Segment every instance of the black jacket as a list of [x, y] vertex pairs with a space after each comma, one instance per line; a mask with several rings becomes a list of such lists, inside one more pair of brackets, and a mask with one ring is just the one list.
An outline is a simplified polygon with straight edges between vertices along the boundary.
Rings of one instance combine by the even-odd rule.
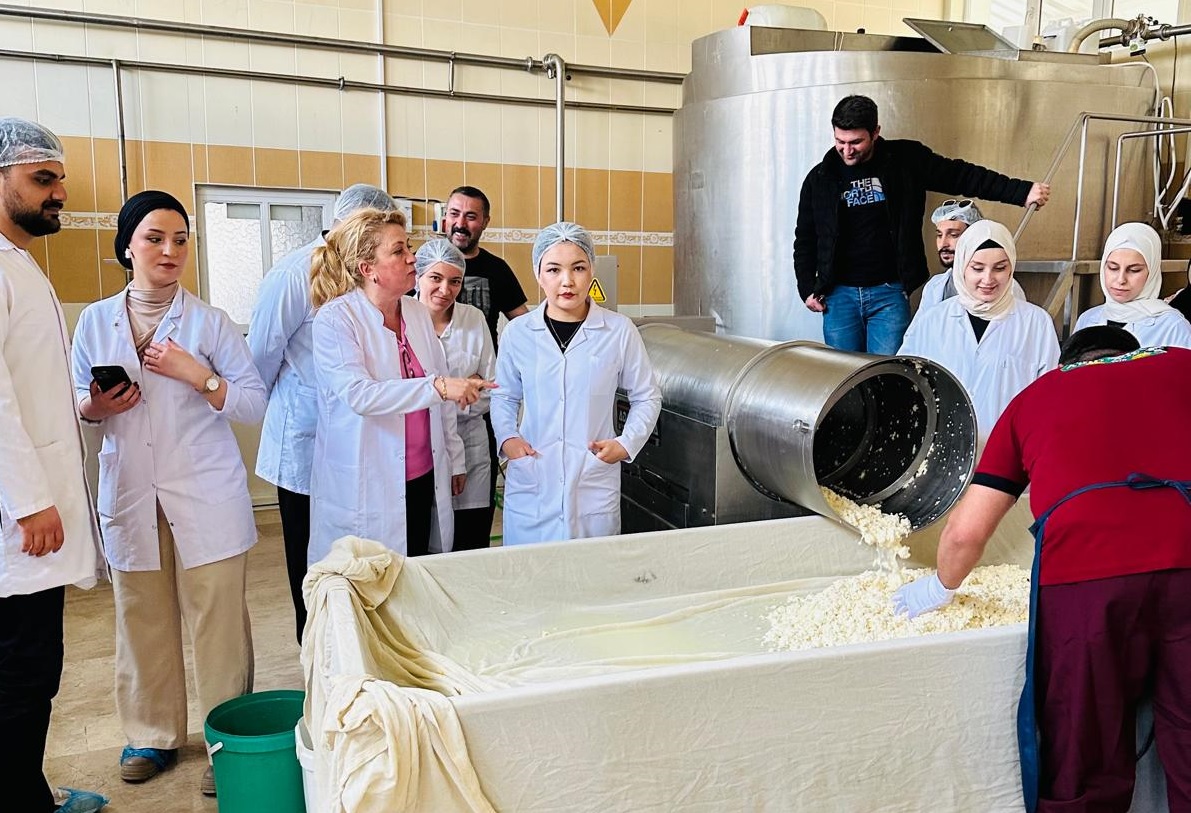
[[[892, 223], [892, 238], [898, 275], [908, 295], [927, 281], [929, 274], [922, 236], [926, 190], [1024, 206], [1032, 185], [1030, 181], [1015, 179], [971, 163], [938, 155], [922, 143], [909, 140], [887, 140], [878, 137], [870, 165], [881, 183], [888, 205]], [[804, 301], [813, 293], [825, 295], [834, 287], [836, 243], [839, 231], [838, 219], [846, 184], [841, 173], [843, 161], [833, 148], [808, 174], [802, 187], [796, 224], [793, 257], [800, 298]]]

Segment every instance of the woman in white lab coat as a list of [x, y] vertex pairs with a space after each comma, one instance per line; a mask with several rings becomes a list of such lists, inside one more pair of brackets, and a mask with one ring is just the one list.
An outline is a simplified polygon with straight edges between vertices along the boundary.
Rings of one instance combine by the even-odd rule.
[[1085, 327], [1108, 324], [1122, 327], [1134, 335], [1142, 346], [1173, 346], [1191, 349], [1191, 325], [1181, 313], [1161, 298], [1161, 239], [1154, 229], [1144, 223], [1130, 222], [1116, 227], [1107, 238], [1101, 263], [1100, 282], [1106, 302], [1081, 314], [1076, 325], [1077, 330]]
[[1014, 296], [1011, 283], [1017, 254], [1011, 233], [999, 222], [984, 220], [971, 225], [958, 240], [952, 272], [958, 295], [921, 311], [904, 338], [899, 354], [918, 356], [935, 361], [950, 371], [964, 386], [976, 410], [978, 438], [984, 440], [1011, 399], [1040, 376], [1057, 365], [1059, 346], [1053, 323], [1045, 310]]
[[[456, 301], [462, 287], [466, 261], [461, 251], [446, 239], [435, 239], [421, 246], [416, 253], [415, 264], [418, 298], [430, 313], [434, 329], [446, 354], [449, 376], [492, 380], [495, 375], [495, 351], [483, 312], [476, 308]], [[463, 491], [454, 497], [454, 551], [489, 547], [494, 511], [491, 486], [492, 478], [487, 429], [483, 417], [489, 410], [489, 396], [485, 390], [477, 402], [469, 407], [459, 408], [456, 416], [458, 432], [464, 445], [467, 477]]]
[[[145, 781], [174, 761], [188, 734], [182, 627], [184, 621], [193, 644], [198, 707], [203, 718], [216, 704], [252, 690], [253, 650], [245, 593], [246, 555], [257, 539], [245, 468], [230, 422], [257, 423], [265, 411], [266, 393], [239, 329], [225, 313], [208, 305], [179, 286], [189, 250], [189, 225], [183, 204], [164, 192], [146, 191], [131, 198], [120, 211], [115, 246], [117, 259], [132, 271], [132, 283], [124, 290], [83, 310], [73, 342], [73, 379], [81, 417], [102, 424], [98, 508], [106, 555], [112, 569], [116, 609], [116, 702], [128, 744], [121, 758], [121, 777], [130, 782]], [[96, 367], [114, 367], [126, 380], [103, 390], [117, 380]], [[202, 791], [215, 792], [208, 768]]]
[[[509, 545], [619, 534], [621, 461], [633, 459], [650, 437], [660, 411], [661, 397], [645, 347], [631, 319], [593, 304], [587, 293], [593, 279], [594, 248], [590, 234], [575, 223], [558, 222], [540, 231], [532, 251], [534, 270], [546, 298], [545, 304], [509, 324], [502, 337], [497, 362], [497, 389], [492, 392], [492, 422], [502, 457], [507, 459], [503, 513], [503, 543]], [[625, 390], [630, 407], [619, 435], [613, 422], [617, 389]]]
[[403, 214], [367, 209], [354, 213], [326, 234], [327, 245], [315, 249], [311, 274], [311, 300], [317, 310], [312, 329], [319, 412], [312, 470], [310, 564], [325, 557], [334, 541], [349, 534], [375, 540], [404, 556], [451, 550], [453, 535], [452, 495], [461, 493], [466, 483], [464, 447], [456, 431], [456, 406], [470, 406], [491, 383], [469, 378], [448, 377], [448, 364], [427, 309], [418, 300], [403, 295], [414, 288], [414, 255], [408, 244]]

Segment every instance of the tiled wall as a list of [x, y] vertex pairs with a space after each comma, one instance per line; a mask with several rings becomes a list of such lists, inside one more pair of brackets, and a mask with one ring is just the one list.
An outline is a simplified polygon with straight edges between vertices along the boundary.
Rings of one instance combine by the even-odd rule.
[[[193, 211], [195, 183], [336, 189], [357, 181], [380, 182], [383, 155], [391, 193], [412, 198], [440, 198], [464, 182], [484, 188], [494, 203], [491, 250], [503, 255], [518, 273], [532, 301], [537, 301], [524, 234], [554, 220], [554, 113], [548, 108], [412, 96], [388, 96], [383, 105], [370, 93], [223, 78], [127, 71], [123, 82], [131, 193], [157, 187], [174, 193]], [[736, 24], [742, 0], [381, 0], [385, 43], [520, 58], [556, 52], [571, 63], [686, 73], [692, 39]], [[600, 233], [604, 249], [620, 257], [619, 300], [644, 312], [664, 311], [673, 300], [671, 167], [672, 127], [668, 116], [571, 110], [567, 115], [567, 216]], [[119, 290], [124, 271], [110, 259], [114, 213], [120, 208], [114, 94], [111, 69], [0, 58], [4, 113], [37, 118], [66, 138], [70, 227], [35, 249], [65, 302], [87, 302]], [[230, 68], [446, 89], [446, 64], [369, 56], [0, 17], [0, 40], [6, 49]], [[378, 40], [378, 0], [6, 0], [10, 3], [369, 41]], [[941, 17], [945, 0], [803, 1], [823, 13], [830, 27], [888, 33], [904, 31], [902, 16]], [[577, 76], [568, 85], [568, 98], [675, 108], [682, 100], [679, 86]], [[552, 99], [552, 82], [540, 74], [458, 65], [454, 77], [456, 91]], [[199, 279], [192, 260], [184, 281], [193, 289]], [[427, 207], [418, 207], [415, 224], [428, 224]], [[603, 19], [623, 14], [611, 35]], [[388, 134], [381, 144], [382, 117]]]

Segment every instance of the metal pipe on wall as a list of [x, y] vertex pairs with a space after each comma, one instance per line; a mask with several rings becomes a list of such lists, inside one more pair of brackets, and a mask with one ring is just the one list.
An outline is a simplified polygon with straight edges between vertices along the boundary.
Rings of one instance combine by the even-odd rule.
[[565, 85], [567, 68], [565, 62], [558, 54], [550, 53], [543, 57], [542, 62], [546, 67], [547, 73], [555, 81], [556, 137], [556, 201], [557, 221], [563, 221], [565, 217]]
[[[458, 92], [348, 80], [341, 77], [337, 79], [234, 69], [179, 65], [174, 64], [127, 60], [120, 63], [123, 68], [184, 75], [223, 77], [346, 90], [380, 92], [390, 95], [406, 95], [540, 107], [554, 107], [557, 103], [550, 99], [464, 92]], [[0, 58], [41, 60], [67, 64], [110, 66], [111, 59], [0, 49]], [[573, 109], [580, 109], [671, 116], [676, 110], [669, 108], [616, 104], [612, 103], [571, 101], [568, 105]]]
[[[380, 188], [388, 191], [388, 181], [387, 158], [388, 151], [387, 138], [387, 97], [385, 93], [378, 91], [377, 96], [378, 109], [379, 153], [380, 166], [379, 171]], [[385, 43], [384, 12], [384, 0], [377, 0], [376, 7], [377, 42], [381, 44]], [[383, 85], [387, 82], [385, 56], [377, 54], [377, 77], [378, 83]]]
[[[511, 70], [530, 71], [546, 68], [541, 62], [528, 58], [499, 57], [480, 54], [457, 53], [430, 49], [362, 42], [333, 38], [260, 31], [228, 27], [145, 19], [135, 17], [6, 5], [0, 4], [0, 15], [61, 22], [104, 26], [268, 44], [277, 44], [331, 51], [375, 54], [386, 57], [451, 62]], [[586, 65], [571, 65], [571, 74], [672, 84], [681, 84], [684, 76], [676, 73]]]
[[121, 64], [119, 60], [113, 58], [110, 63], [112, 68], [114, 81], [118, 154], [120, 169], [120, 190], [122, 203], [128, 200], [128, 170], [122, 82], [121, 75]]

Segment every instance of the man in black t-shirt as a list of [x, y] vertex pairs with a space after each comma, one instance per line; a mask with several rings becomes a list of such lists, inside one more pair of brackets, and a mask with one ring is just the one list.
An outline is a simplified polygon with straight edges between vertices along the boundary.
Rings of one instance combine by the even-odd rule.
[[460, 186], [453, 190], [448, 198], [444, 220], [444, 229], [452, 243], [462, 252], [466, 260], [466, 267], [462, 290], [457, 300], [481, 309], [486, 317], [494, 345], [497, 341], [497, 323], [501, 312], [510, 320], [528, 312], [524, 291], [512, 270], [505, 261], [480, 247], [479, 242], [490, 221], [490, 202], [484, 192], [473, 186]]
[[1050, 186], [1009, 177], [964, 161], [940, 156], [918, 141], [881, 139], [876, 103], [864, 96], [849, 96], [838, 102], [832, 117], [835, 145], [808, 174], [801, 189], [794, 243], [794, 266], [800, 296], [809, 310], [822, 314], [825, 343], [838, 349], [883, 354], [896, 354], [909, 321], [908, 296], [929, 278], [921, 231], [927, 190], [1037, 207], [1046, 204]]

